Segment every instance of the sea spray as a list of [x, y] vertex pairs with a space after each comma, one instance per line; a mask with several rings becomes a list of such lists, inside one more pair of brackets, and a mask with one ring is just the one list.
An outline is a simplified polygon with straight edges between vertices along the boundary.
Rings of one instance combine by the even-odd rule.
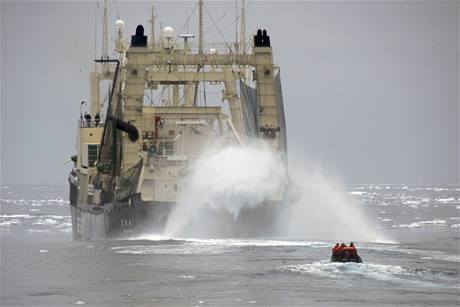
[[[263, 237], [278, 236], [302, 239], [341, 241], [370, 241], [381, 240], [383, 236], [379, 234], [376, 227], [368, 221], [361, 208], [346, 197], [346, 193], [340, 184], [318, 171], [310, 171], [300, 163], [290, 163], [290, 178], [300, 192], [300, 199], [294, 204], [287, 199], [282, 200], [284, 193], [288, 191], [289, 180], [285, 165], [277, 154], [265, 142], [256, 142], [250, 145], [238, 146], [211, 146], [193, 165], [189, 174], [182, 183], [181, 192], [177, 206], [170, 215], [164, 233], [165, 237], [199, 237], [206, 238], [229, 237]], [[269, 202], [277, 198], [280, 210], [270, 211], [276, 216], [270, 216], [263, 213]], [[241, 224], [241, 220], [249, 221], [250, 227]], [[248, 215], [251, 209], [257, 209], [256, 214]], [[239, 231], [244, 227], [244, 232]]]
[[348, 198], [343, 186], [338, 180], [327, 176], [317, 168], [313, 169], [296, 162], [296, 168], [293, 168], [290, 173], [291, 178], [299, 187], [301, 192], [299, 201], [289, 207], [287, 216], [289, 220], [287, 233], [290, 238], [324, 240], [330, 240], [339, 242], [352, 241], [367, 241], [386, 240], [377, 228], [375, 223], [370, 223], [370, 217], [366, 216], [361, 205]]
[[[165, 235], [174, 237], [179, 236], [211, 237], [234, 236], [244, 215], [248, 209], [254, 209], [266, 205], [270, 200], [281, 199], [287, 184], [287, 176], [284, 165], [278, 155], [270, 149], [268, 145], [262, 142], [255, 142], [250, 145], [241, 146], [213, 147], [208, 149], [193, 166], [191, 173], [182, 185], [181, 194], [176, 208], [171, 214], [165, 230]], [[252, 237], [254, 233], [260, 233], [260, 229], [249, 229], [248, 233], [239, 235]], [[258, 227], [255, 220], [253, 227]]]

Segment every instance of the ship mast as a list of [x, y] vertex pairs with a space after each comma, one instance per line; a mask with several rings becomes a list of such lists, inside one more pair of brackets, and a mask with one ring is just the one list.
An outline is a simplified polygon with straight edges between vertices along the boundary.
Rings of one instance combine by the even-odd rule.
[[203, 54], [203, 0], [199, 0], [198, 4], [199, 6], [199, 45], [198, 49], [199, 54]]
[[155, 38], [155, 19], [154, 10], [154, 6], [152, 6], [151, 11], [150, 25], [150, 37], [149, 50], [151, 50], [155, 49], [156, 45]]
[[[199, 25], [198, 44], [198, 54], [201, 55], [203, 54], [203, 23], [204, 25], [203, 18], [203, 0], [199, 0], [198, 2], [199, 14], [199, 22], [198, 27]], [[195, 87], [193, 105], [195, 106], [197, 105], [198, 93], [199, 82], [196, 82]], [[203, 66], [199, 65], [197, 67], [197, 73], [199, 73], [202, 67]]]
[[[98, 58], [97, 57], [97, 11], [95, 11], [95, 17], [94, 34], [94, 59]], [[94, 64], [93, 69], [95, 73], [97, 70], [97, 65], [95, 61]]]
[[240, 53], [244, 54], [246, 53], [245, 38], [246, 34], [245, 33], [245, 0], [242, 0], [241, 14], [240, 19], [241, 17], [240, 32]]
[[[102, 46], [102, 54], [101, 58], [104, 60], [108, 60], [108, 0], [104, 0], [104, 5], [103, 26], [103, 37], [102, 41], [103, 45]], [[108, 72], [108, 68], [107, 63], [103, 63], [102, 67], [103, 69], [103, 74], [105, 74]]]

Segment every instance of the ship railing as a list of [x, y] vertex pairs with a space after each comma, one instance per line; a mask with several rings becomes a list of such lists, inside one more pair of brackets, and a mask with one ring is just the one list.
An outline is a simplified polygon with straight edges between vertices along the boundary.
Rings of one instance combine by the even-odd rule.
[[77, 122], [77, 126], [80, 128], [100, 128], [104, 127], [104, 122], [103, 122], [99, 120], [94, 120], [79, 119]]
[[[235, 49], [235, 44], [233, 43], [218, 42], [214, 42], [212, 43], [205, 43], [203, 47], [203, 52], [206, 54], [210, 53], [212, 49], [214, 51], [212, 52], [216, 52], [219, 54], [225, 54], [230, 52], [230, 47], [233, 52]], [[188, 41], [187, 46], [185, 46], [183, 42], [178, 42], [176, 46], [180, 48], [185, 48], [186, 47], [193, 53], [198, 53], [199, 49], [199, 43], [195, 42], [189, 42]]]

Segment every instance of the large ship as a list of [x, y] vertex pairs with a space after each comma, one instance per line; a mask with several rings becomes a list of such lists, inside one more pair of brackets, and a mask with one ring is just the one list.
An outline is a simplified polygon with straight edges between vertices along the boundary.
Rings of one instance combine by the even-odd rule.
[[[86, 240], [110, 238], [144, 231], [161, 232], [180, 195], [182, 180], [208, 144], [215, 142], [234, 144], [245, 144], [255, 139], [263, 139], [286, 164], [287, 160], [286, 128], [283, 107], [279, 68], [274, 65], [270, 38], [266, 30], [259, 29], [246, 38], [244, 28], [244, 0], [241, 9], [240, 39], [233, 43], [204, 43], [203, 38], [203, 11], [207, 7], [199, 0], [196, 6], [199, 15], [197, 42], [194, 42], [195, 35], [187, 33], [175, 33], [172, 27], [161, 28], [159, 38], [155, 38], [155, 16], [152, 9], [150, 37], [145, 36], [143, 25], [138, 25], [129, 41], [124, 38], [124, 21], [116, 20], [115, 59], [109, 59], [107, 49], [107, 1], [104, 8], [104, 41], [101, 59], [95, 60], [95, 67], [90, 76], [90, 108], [87, 114], [81, 114], [77, 130], [76, 155], [72, 157], [74, 166], [69, 176], [73, 236], [75, 240]], [[287, 183], [264, 204], [239, 215], [237, 235], [243, 235], [244, 225], [257, 225], [256, 232], [247, 235], [266, 235], [264, 227], [273, 222], [272, 218], [285, 203], [288, 187]], [[219, 103], [211, 104], [211, 93], [220, 93]], [[108, 89], [107, 100], [100, 98], [105, 84]]]

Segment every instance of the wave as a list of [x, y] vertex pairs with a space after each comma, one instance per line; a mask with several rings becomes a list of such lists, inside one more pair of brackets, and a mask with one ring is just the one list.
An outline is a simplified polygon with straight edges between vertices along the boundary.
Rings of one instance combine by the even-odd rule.
[[448, 226], [445, 220], [437, 219], [429, 221], [424, 221], [416, 222], [409, 224], [402, 224], [398, 226], [401, 228], [412, 228], [431, 227], [448, 227]]
[[31, 233], [41, 233], [50, 232], [50, 230], [48, 229], [29, 229], [28, 232]]
[[201, 254], [219, 254], [225, 252], [223, 247], [217, 248], [216, 247], [210, 248], [207, 246], [195, 246], [187, 245], [183, 246], [171, 245], [137, 245], [135, 246], [129, 246], [111, 247], [110, 249], [115, 251], [116, 253], [121, 254], [146, 255], [178, 255]]
[[410, 249], [402, 247], [397, 243], [395, 244], [391, 244], [385, 243], [387, 244], [381, 244], [375, 245], [371, 244], [367, 244], [360, 247], [361, 250], [366, 250], [378, 252], [389, 252], [393, 254], [399, 254], [412, 255], [420, 258], [421, 259], [430, 259], [451, 262], [460, 262], [460, 255], [454, 255], [445, 253], [445, 252], [433, 250], [424, 250]]
[[0, 202], [5, 205], [31, 206], [36, 207], [40, 207], [45, 205], [47, 206], [51, 205], [52, 206], [64, 206], [69, 204], [69, 200], [62, 198], [47, 198], [45, 199], [0, 199]]
[[435, 201], [439, 203], [448, 204], [458, 204], [460, 201], [460, 199], [457, 199], [453, 197], [450, 197], [446, 198], [437, 198]]
[[[36, 214], [38, 215], [18, 214], [5, 214], [0, 216], [0, 227], [3, 229], [8, 228], [11, 226], [15, 226], [22, 225], [31, 226], [33, 229], [29, 229], [28, 233], [41, 232], [50, 232], [53, 228], [62, 232], [70, 232], [72, 229], [71, 218], [70, 216], [52, 215], [45, 215]], [[34, 229], [35, 227], [33, 226], [39, 226], [39, 229]]]
[[21, 224], [21, 221], [18, 219], [12, 219], [8, 221], [0, 221], [0, 227], [9, 227], [11, 225], [17, 225]]
[[58, 223], [56, 220], [49, 218], [43, 218], [45, 219], [40, 219], [32, 223], [34, 225], [42, 225], [46, 226], [55, 225]]
[[289, 265], [281, 268], [282, 271], [287, 271], [297, 273], [307, 273], [311, 275], [316, 275], [331, 278], [349, 277], [350, 274], [365, 275], [374, 279], [385, 280], [389, 280], [396, 274], [404, 274], [404, 269], [400, 266], [390, 265], [368, 264], [346, 263], [335, 263], [327, 261], [317, 261], [312, 263], [306, 264]]
[[288, 272], [300, 274], [306, 274], [333, 279], [340, 282], [341, 281], [351, 282], [355, 279], [365, 278], [385, 282], [408, 283], [422, 284], [428, 286], [440, 287], [442, 282], [451, 281], [453, 278], [442, 272], [433, 271], [426, 268], [408, 268], [397, 265], [366, 263], [361, 264], [353, 263], [334, 263], [326, 261], [317, 261], [312, 263], [283, 266], [278, 270], [282, 272]]
[[30, 219], [34, 217], [30, 215], [20, 214], [12, 214], [10, 215], [0, 215], [0, 227], [8, 227], [12, 225], [18, 225], [22, 224], [24, 219]]
[[[172, 238], [160, 235], [146, 235], [128, 238], [128, 241], [135, 241], [139, 242], [146, 241], [151, 241], [151, 244], [140, 244], [125, 246], [119, 246], [111, 247], [116, 253], [125, 254], [200, 254], [205, 253], [216, 254], [220, 253], [233, 252], [237, 249], [252, 248], [281, 248], [292, 247], [329, 249], [336, 242], [318, 241], [309, 241], [282, 239], [201, 239], [179, 238]], [[393, 247], [399, 243], [395, 241], [382, 240], [371, 242], [360, 242], [362, 245], [361, 249], [381, 249], [385, 246]], [[372, 247], [365, 247], [370, 245]]]
[[11, 215], [0, 215], [0, 219], [17, 218], [31, 218], [34, 216], [22, 214], [13, 214]]
[[257, 240], [223, 239], [183, 239], [179, 238], [171, 239], [160, 236], [145, 236], [141, 237], [131, 238], [131, 240], [146, 240], [155, 241], [162, 244], [142, 245], [120, 246], [111, 247], [116, 253], [125, 254], [200, 254], [205, 253], [212, 254], [216, 254], [234, 251], [234, 248], [259, 247], [271, 248], [284, 247], [302, 247], [323, 248], [332, 245], [328, 242], [318, 242], [314, 241], [310, 242], [300, 241], [272, 240]]
[[144, 235], [132, 237], [128, 238], [128, 240], [137, 240], [160, 241], [170, 241], [183, 242], [198, 245], [210, 245], [239, 246], [256, 246], [265, 247], [288, 246], [307, 246], [328, 247], [332, 244], [330, 242], [316, 241], [287, 240], [259, 239], [210, 239], [188, 238], [179, 238], [181, 237], [174, 238], [166, 236], [158, 235], [152, 234], [154, 235], [148, 234], [150, 235]]

